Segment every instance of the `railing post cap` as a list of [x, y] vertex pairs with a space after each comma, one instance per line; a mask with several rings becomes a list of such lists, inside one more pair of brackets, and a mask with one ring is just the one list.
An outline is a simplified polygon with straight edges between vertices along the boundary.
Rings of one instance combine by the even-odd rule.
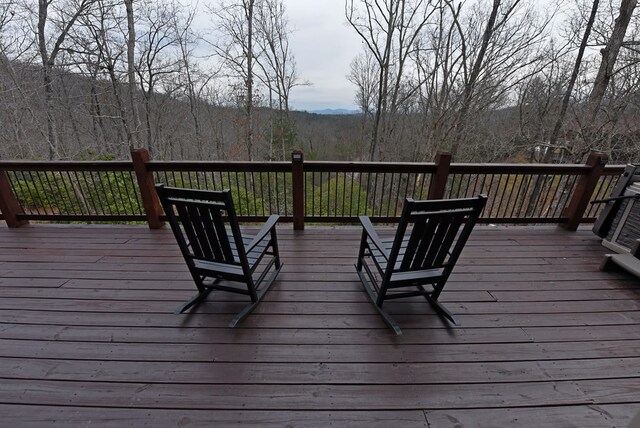
[[130, 151], [133, 160], [136, 156], [145, 160], [149, 160], [149, 153], [147, 149], [145, 148], [132, 148]]
[[302, 162], [304, 159], [304, 154], [301, 149], [296, 149], [292, 151], [292, 155], [291, 156], [292, 162]]
[[587, 164], [592, 165], [605, 165], [607, 164], [609, 159], [607, 154], [603, 152], [597, 151], [591, 151], [589, 155], [587, 160]]
[[450, 153], [448, 152], [442, 151], [438, 151], [435, 156], [434, 160], [436, 164], [450, 164], [451, 162], [452, 157]]

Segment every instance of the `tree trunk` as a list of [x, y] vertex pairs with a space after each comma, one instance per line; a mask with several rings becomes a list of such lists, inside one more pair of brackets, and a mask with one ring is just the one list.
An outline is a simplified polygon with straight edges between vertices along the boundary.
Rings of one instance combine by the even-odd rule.
[[202, 160], [204, 156], [203, 149], [203, 144], [201, 134], [200, 124], [198, 114], [198, 105], [197, 107], [198, 100], [195, 93], [193, 89], [193, 84], [190, 73], [188, 67], [186, 73], [188, 85], [189, 110], [193, 121], [194, 126], [196, 143], [197, 149], [198, 159]]
[[461, 140], [464, 136], [467, 121], [467, 117], [473, 97], [474, 90], [482, 67], [487, 49], [495, 28], [494, 28], [501, 2], [501, 0], [493, 0], [493, 4], [491, 13], [483, 34], [481, 47], [476, 57], [468, 80], [465, 85], [462, 105], [459, 111], [455, 137], [452, 143], [450, 152], [453, 158], [455, 157], [459, 148]]
[[45, 34], [45, 27], [47, 18], [49, 1], [45, 0], [39, 0], [38, 35], [38, 45], [43, 67], [42, 71], [43, 75], [43, 81], [45, 100], [45, 105], [47, 121], [47, 141], [49, 148], [49, 160], [55, 160], [59, 159], [59, 142], [57, 136], [57, 129], [55, 121], [53, 98], [53, 92], [51, 74], [51, 60], [47, 50]]
[[380, 122], [381, 122], [382, 105], [383, 91], [383, 85], [382, 72], [381, 70], [379, 82], [378, 97], [376, 104], [376, 111], [374, 117], [374, 122], [372, 125], [372, 133], [370, 145], [369, 161], [374, 161], [378, 143]]
[[253, 160], [253, 77], [253, 12], [255, 0], [246, 1], [245, 5], [246, 9], [248, 29], [247, 42], [247, 77], [246, 87], [247, 91], [247, 103], [246, 107], [247, 121], [247, 148], [249, 161]]
[[379, 150], [380, 142], [380, 129], [381, 125], [384, 136], [384, 125], [385, 117], [388, 112], [387, 105], [387, 100], [389, 89], [389, 77], [391, 62], [391, 53], [395, 27], [394, 24], [397, 14], [398, 7], [397, 5], [388, 18], [388, 25], [386, 31], [386, 37], [384, 53], [382, 57], [382, 61], [379, 64], [380, 68], [379, 79], [379, 90], [376, 108], [376, 113], [373, 126], [370, 155], [370, 161], [375, 161], [377, 158], [376, 154]]
[[126, 110], [124, 106], [120, 90], [120, 83], [115, 74], [113, 64], [108, 65], [108, 73], [110, 78], [112, 90], [114, 95], [116, 106], [120, 115], [120, 120], [121, 128], [124, 132], [127, 140], [127, 143], [131, 148], [133, 139], [132, 135], [131, 126], [127, 116]]
[[90, 113], [92, 117], [94, 133], [94, 137], [100, 148], [101, 147], [106, 147], [107, 153], [111, 153], [111, 150], [109, 142], [108, 134], [106, 130], [102, 116], [102, 107], [97, 92], [95, 76], [91, 79], [91, 84], [90, 95], [91, 93]]
[[637, 4], [637, 0], [622, 0], [619, 14], [615, 21], [614, 29], [606, 46], [601, 50], [602, 60], [589, 97], [587, 109], [588, 114], [587, 119], [589, 124], [593, 124], [595, 120], [607, 87], [613, 73], [618, 54], [623, 42], [627, 28], [631, 19], [634, 10]]
[[[550, 138], [550, 149], [556, 144], [561, 127], [569, 104], [572, 91], [578, 76], [584, 52], [587, 45], [588, 41], [598, 8], [599, 0], [593, 0], [591, 12], [583, 35], [574, 67], [568, 83], [567, 89], [564, 95], [562, 105]], [[543, 160], [548, 161], [548, 157], [554, 150], [548, 150]]]
[[[79, 151], [83, 149], [83, 144], [77, 124], [77, 122], [73, 114], [73, 109], [70, 102], [71, 97], [64, 79], [64, 74], [60, 79], [60, 86], [62, 90], [65, 102], [64, 109], [68, 120], [72, 130], [72, 132], [77, 144], [77, 150]], [[70, 138], [63, 131], [63, 135], [65, 139], [70, 140]]]
[[60, 159], [59, 150], [59, 142], [57, 134], [57, 129], [54, 111], [53, 94], [52, 82], [50, 72], [51, 74], [50, 66], [46, 64], [43, 68], [43, 79], [45, 94], [45, 104], [47, 120], [47, 131], [49, 150], [49, 160], [56, 160]]
[[127, 71], [128, 77], [129, 107], [131, 119], [130, 124], [130, 130], [127, 134], [129, 149], [132, 150], [138, 145], [138, 131], [140, 122], [138, 115], [135, 96], [136, 92], [135, 61], [135, 27], [133, 5], [133, 0], [124, 0], [127, 16], [128, 37], [127, 42]]

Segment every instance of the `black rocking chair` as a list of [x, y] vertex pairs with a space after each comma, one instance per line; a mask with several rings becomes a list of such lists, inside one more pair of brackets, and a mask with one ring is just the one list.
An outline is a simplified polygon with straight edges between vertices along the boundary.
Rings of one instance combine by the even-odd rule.
[[[250, 296], [251, 303], [244, 307], [229, 323], [229, 327], [233, 327], [252, 312], [272, 285], [282, 266], [280, 260], [275, 226], [280, 216], [272, 214], [256, 236], [241, 235], [230, 191], [208, 191], [166, 187], [160, 183], [156, 189], [168, 220], [198, 290], [197, 294], [189, 301], [178, 308], [175, 313], [180, 314], [203, 300], [213, 290], [221, 290]], [[254, 281], [253, 274], [265, 255], [271, 256], [258, 279]], [[245, 287], [219, 284], [221, 280], [244, 283]]]
[[[437, 300], [487, 200], [486, 196], [482, 195], [475, 198], [443, 200], [415, 201], [411, 199], [406, 200], [398, 227], [394, 239], [381, 239], [376, 232], [369, 218], [365, 216], [359, 217], [363, 229], [356, 269], [369, 298], [387, 325], [398, 335], [403, 334], [397, 324], [383, 308], [383, 303], [388, 300], [416, 296], [424, 296], [438, 314], [457, 325], [453, 315]], [[380, 282], [366, 261], [366, 256], [371, 258], [380, 277]], [[431, 285], [427, 290], [423, 285]]]

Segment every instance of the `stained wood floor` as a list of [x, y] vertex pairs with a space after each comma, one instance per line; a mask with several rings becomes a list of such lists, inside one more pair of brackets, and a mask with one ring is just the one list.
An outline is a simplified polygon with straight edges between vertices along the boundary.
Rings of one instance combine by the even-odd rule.
[[277, 283], [254, 314], [234, 331], [225, 326], [242, 303], [223, 294], [214, 294], [191, 315], [172, 315], [173, 309], [192, 295], [194, 288], [169, 230], [151, 231], [143, 227], [34, 225], [15, 230], [0, 228], [0, 419], [5, 426], [215, 426], [518, 427], [625, 427], [640, 409], [640, 282], [623, 273], [602, 273], [597, 269], [605, 250], [588, 228], [573, 234], [550, 227], [477, 228], [441, 298], [458, 318], [461, 326], [449, 327], [421, 300], [389, 305], [405, 334], [394, 338], [376, 314], [359, 285], [354, 268], [359, 232], [355, 227], [309, 228], [303, 233], [293, 233], [289, 224], [278, 227], [284, 267]]

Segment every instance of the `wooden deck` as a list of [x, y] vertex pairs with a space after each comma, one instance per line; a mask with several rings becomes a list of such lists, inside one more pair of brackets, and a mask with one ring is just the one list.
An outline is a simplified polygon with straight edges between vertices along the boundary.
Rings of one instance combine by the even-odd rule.
[[0, 418], [6, 426], [144, 426], [227, 426], [506, 427], [625, 427], [640, 409], [640, 282], [623, 273], [602, 273], [597, 269], [605, 250], [588, 229], [573, 234], [550, 227], [477, 228], [441, 298], [462, 324], [452, 328], [437, 317], [426, 303], [418, 301], [389, 305], [405, 334], [395, 338], [376, 314], [359, 285], [353, 264], [356, 258], [359, 232], [355, 227], [311, 228], [295, 235], [288, 224], [278, 228], [285, 267], [266, 300], [237, 330], [225, 326], [241, 305], [236, 298], [214, 293], [193, 315], [172, 315], [173, 309], [192, 295], [194, 288], [169, 230], [151, 231], [144, 227], [36, 225], [13, 230], [0, 228]]

